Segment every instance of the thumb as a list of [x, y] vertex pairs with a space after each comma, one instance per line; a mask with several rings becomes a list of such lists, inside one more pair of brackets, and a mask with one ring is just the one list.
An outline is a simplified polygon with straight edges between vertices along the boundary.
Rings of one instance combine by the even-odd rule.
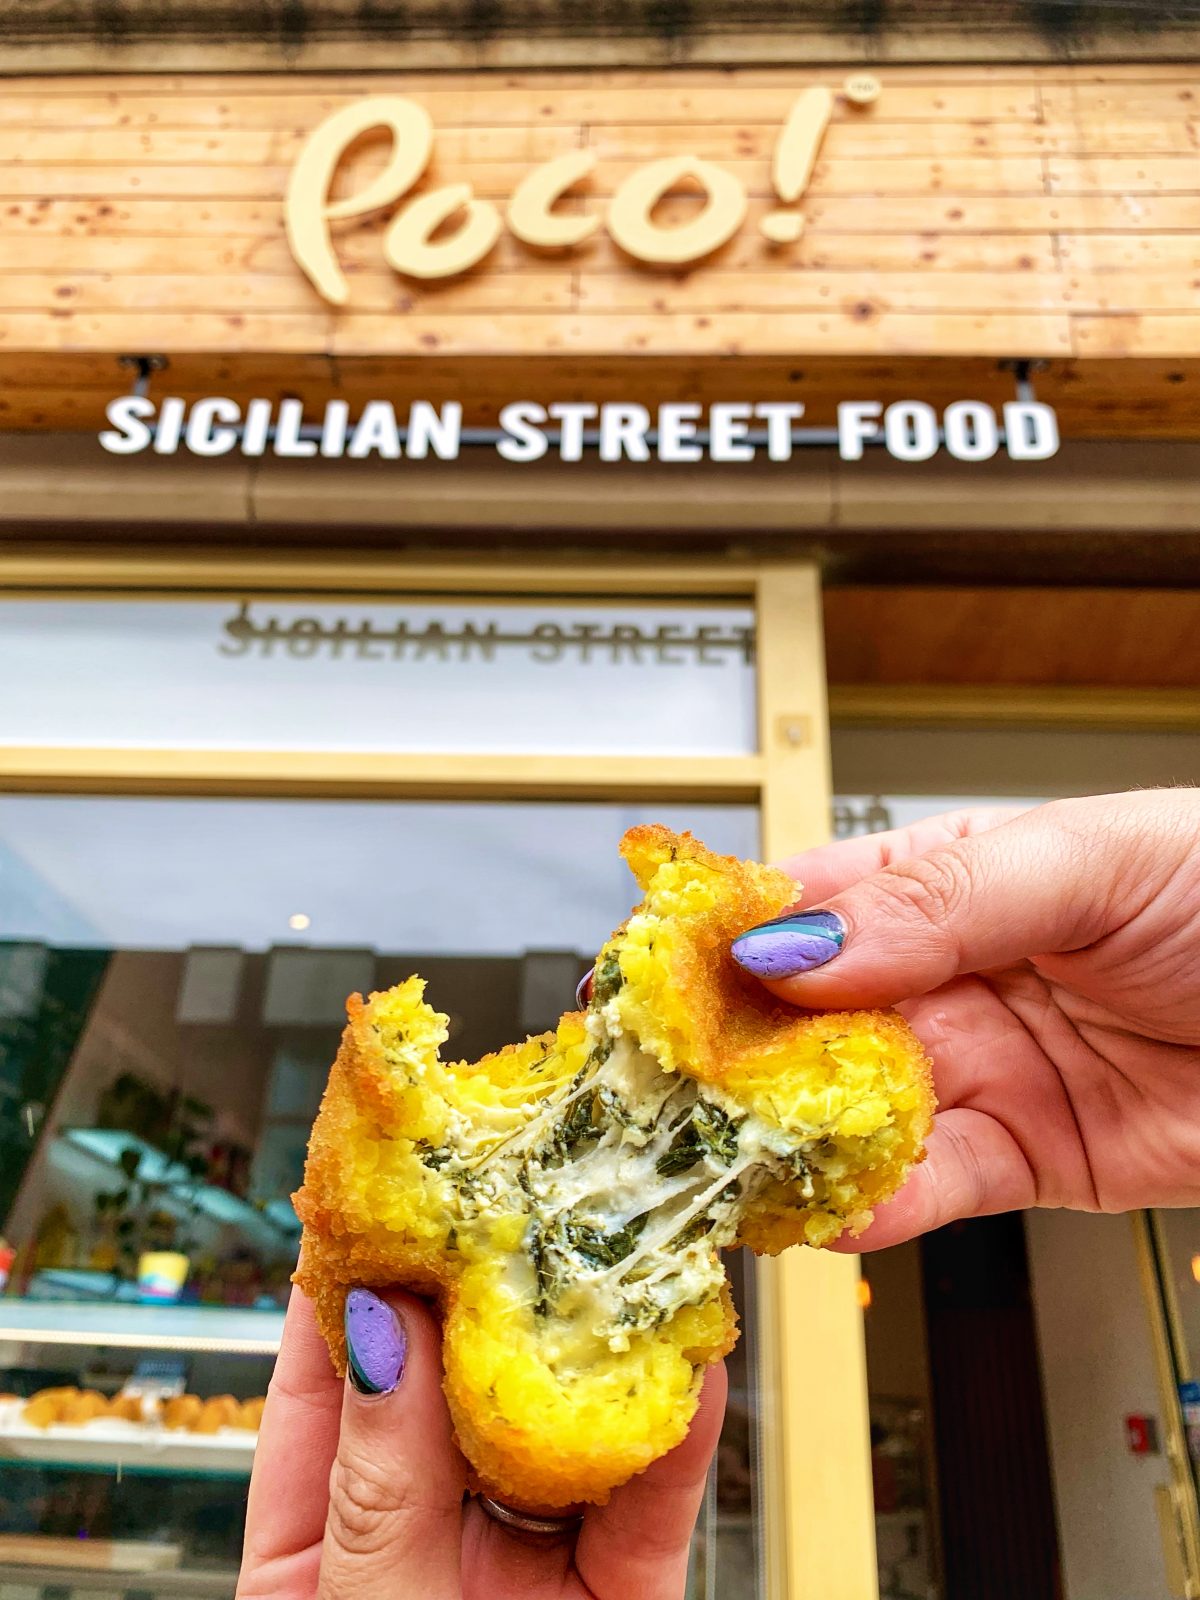
[[365, 1289], [351, 1289], [346, 1300], [347, 1367], [337, 1457], [330, 1478], [330, 1496], [316, 1600], [456, 1600], [461, 1596], [460, 1567], [462, 1501], [465, 1488], [465, 1465], [457, 1450], [441, 1385], [441, 1343], [437, 1322], [428, 1308], [411, 1296], [392, 1293], [385, 1298]]
[[1123, 920], [1115, 888], [1119, 868], [1111, 853], [1105, 858], [1103, 820], [1086, 802], [1054, 802], [1025, 813], [1000, 826], [889, 865], [811, 909], [796, 908], [741, 935], [731, 946], [734, 958], [784, 1000], [805, 1007], [838, 1009], [888, 1005], [929, 992], [958, 975], [1007, 966], [1027, 958], [1078, 949], [1100, 938]]

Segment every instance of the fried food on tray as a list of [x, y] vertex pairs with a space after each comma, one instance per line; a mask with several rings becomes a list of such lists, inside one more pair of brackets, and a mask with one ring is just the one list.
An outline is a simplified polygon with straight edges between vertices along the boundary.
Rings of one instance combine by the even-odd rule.
[[231, 1425], [245, 1431], [257, 1432], [261, 1425], [261, 1421], [265, 1405], [265, 1397], [254, 1397], [242, 1402], [237, 1416]]
[[79, 1426], [108, 1413], [108, 1399], [97, 1391], [84, 1391], [77, 1397], [67, 1402], [59, 1420], [66, 1426]]
[[41, 1428], [48, 1428], [59, 1421], [63, 1403], [61, 1399], [48, 1392], [33, 1395], [23, 1409], [22, 1420], [31, 1426]]
[[159, 1416], [167, 1429], [192, 1429], [199, 1418], [203, 1409], [204, 1401], [195, 1394], [187, 1393], [171, 1397], [162, 1403]]
[[205, 1400], [199, 1414], [189, 1426], [190, 1431], [200, 1434], [216, 1433], [220, 1428], [234, 1426], [240, 1411], [240, 1404], [232, 1395], [225, 1394]]
[[55, 1425], [70, 1426], [81, 1426], [97, 1418], [111, 1414], [111, 1402], [98, 1391], [67, 1386], [40, 1390], [33, 1395], [23, 1409], [22, 1419], [33, 1426], [48, 1428]]
[[144, 1412], [142, 1400], [135, 1395], [117, 1394], [108, 1403], [108, 1415], [113, 1418], [137, 1423], [144, 1421]]
[[[67, 1387], [36, 1392], [24, 1405], [22, 1419], [36, 1427], [80, 1426], [97, 1419], [109, 1419], [140, 1423], [149, 1420], [141, 1397], [120, 1393], [108, 1399], [96, 1390], [82, 1390]], [[206, 1399], [186, 1392], [153, 1406], [153, 1415], [165, 1428], [213, 1435], [225, 1427], [257, 1433], [265, 1403], [265, 1397], [253, 1397], [242, 1402], [227, 1394]]]
[[822, 1245], [863, 1227], [920, 1158], [933, 1107], [927, 1058], [904, 1022], [893, 1013], [802, 1014], [777, 1002], [729, 956], [733, 938], [795, 902], [798, 887], [783, 872], [714, 855], [689, 836], [642, 826], [628, 832], [621, 848], [646, 898], [600, 952], [588, 1012], [564, 1015], [557, 1030], [469, 1064], [440, 1061], [448, 1020], [425, 1003], [419, 977], [349, 1005], [349, 1020], [314, 1129], [297, 1209], [305, 1227], [296, 1281], [310, 1296], [337, 1366], [344, 1372], [343, 1304], [348, 1287], [401, 1285], [437, 1296], [444, 1309], [445, 1388], [461, 1447], [486, 1491], [530, 1508], [598, 1501], [685, 1436], [705, 1368], [735, 1343], [735, 1319], [719, 1251], [736, 1244], [772, 1254], [795, 1242]]

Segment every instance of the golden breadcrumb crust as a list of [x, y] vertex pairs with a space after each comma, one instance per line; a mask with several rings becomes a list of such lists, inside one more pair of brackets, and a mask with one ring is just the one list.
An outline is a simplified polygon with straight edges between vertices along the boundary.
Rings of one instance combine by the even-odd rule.
[[[615, 951], [625, 981], [616, 1001], [622, 1023], [662, 1064], [721, 1087], [751, 1105], [766, 1099], [820, 1122], [835, 1117], [841, 1138], [869, 1137], [888, 1125], [894, 1137], [887, 1159], [859, 1165], [844, 1210], [845, 1227], [857, 1234], [869, 1223], [872, 1208], [894, 1193], [913, 1163], [921, 1161], [935, 1106], [930, 1063], [907, 1023], [895, 1011], [804, 1013], [779, 1001], [734, 961], [729, 948], [738, 935], [795, 905], [802, 887], [779, 868], [718, 856], [687, 834], [678, 835], [658, 824], [628, 829], [620, 848], [645, 896], [642, 904], [602, 950], [597, 967]], [[780, 1209], [761, 1203], [746, 1218], [738, 1242], [760, 1253], [775, 1254], [794, 1243], [825, 1244], [842, 1231], [785, 1203]], [[797, 1082], [790, 1071], [815, 1045], [832, 1043], [837, 1057], [837, 1084]]]
[[[683, 1439], [695, 1408], [704, 1366], [726, 1354], [736, 1340], [736, 1321], [727, 1285], [719, 1297], [678, 1310], [661, 1326], [635, 1335], [628, 1349], [558, 1349], [505, 1268], [523, 1252], [528, 1219], [519, 1203], [484, 1236], [455, 1227], [454, 1200], [444, 1176], [421, 1157], [442, 1142], [451, 1114], [503, 1129], [568, 1088], [587, 1060], [591, 1042], [581, 1014], [564, 1015], [556, 1032], [509, 1047], [474, 1064], [440, 1062], [447, 1020], [423, 1002], [424, 983], [414, 977], [391, 991], [348, 1002], [349, 1019], [312, 1135], [303, 1186], [295, 1201], [305, 1231], [295, 1280], [315, 1303], [317, 1319], [339, 1372], [345, 1372], [344, 1301], [348, 1288], [401, 1286], [435, 1298], [444, 1314], [445, 1388], [457, 1436], [479, 1486], [512, 1504], [546, 1508], [607, 1499], [610, 1491]], [[665, 1068], [714, 1085], [775, 1126], [812, 1131], [823, 1167], [819, 1200], [803, 1199], [795, 1182], [769, 1184], [743, 1217], [737, 1242], [771, 1254], [793, 1243], [821, 1244], [869, 1222], [872, 1206], [893, 1194], [921, 1153], [933, 1110], [928, 1061], [906, 1024], [891, 1012], [802, 1014], [776, 1001], [728, 955], [733, 937], [793, 904], [798, 888], [783, 872], [715, 855], [689, 836], [643, 826], [627, 833], [622, 849], [646, 895], [642, 904], [599, 953], [597, 984], [607, 968], [619, 1027]]]

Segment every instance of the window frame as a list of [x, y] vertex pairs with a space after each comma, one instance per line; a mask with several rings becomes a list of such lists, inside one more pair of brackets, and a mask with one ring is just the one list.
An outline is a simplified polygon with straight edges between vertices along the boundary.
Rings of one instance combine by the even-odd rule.
[[[548, 558], [476, 561], [339, 556], [147, 553], [114, 548], [83, 554], [0, 556], [0, 597], [147, 598], [260, 595], [265, 598], [580, 598], [729, 599], [752, 603], [757, 627], [758, 750], [754, 754], [704, 757], [404, 754], [0, 747], [0, 791], [135, 794], [279, 795], [416, 799], [549, 799], [755, 803], [761, 811], [763, 856], [772, 860], [829, 839], [831, 782], [819, 571], [812, 561], [624, 560], [620, 564]], [[796, 1249], [758, 1262], [755, 1276], [757, 1373], [762, 1406], [758, 1432], [762, 1491], [759, 1529], [766, 1600], [867, 1600], [877, 1594], [864, 1342], [857, 1257]]]

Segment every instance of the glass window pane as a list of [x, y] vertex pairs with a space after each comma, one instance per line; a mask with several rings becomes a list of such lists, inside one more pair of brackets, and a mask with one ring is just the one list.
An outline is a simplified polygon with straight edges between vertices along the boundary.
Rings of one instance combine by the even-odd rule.
[[259, 598], [248, 600], [0, 599], [0, 681], [23, 684], [0, 708], [0, 743], [18, 746], [312, 751], [700, 755], [749, 753], [756, 748], [754, 613], [749, 604], [547, 600], [500, 602], [296, 601]]
[[[288, 1196], [299, 1182], [307, 1135], [342, 1028], [347, 991], [385, 986], [419, 970], [451, 1022], [450, 1050], [469, 1058], [554, 1023], [599, 944], [627, 914], [638, 892], [616, 849], [623, 830], [645, 820], [688, 829], [722, 852], [758, 855], [758, 816], [752, 807], [482, 804], [13, 795], [0, 797], [0, 1227], [17, 1252], [1, 1327], [71, 1329], [87, 1316], [134, 1334], [182, 1326], [223, 1350], [133, 1348], [0, 1337], [0, 1407], [0, 1460], [5, 1526], [74, 1539], [82, 1526], [140, 1548], [122, 1559], [162, 1562], [173, 1571], [233, 1573], [252, 1436], [211, 1440], [182, 1428], [150, 1478], [127, 1438], [119, 1456], [96, 1422], [86, 1443], [21, 1423], [27, 1397], [56, 1384], [112, 1397], [136, 1381], [244, 1402], [265, 1391], [270, 1361], [236, 1351], [266, 1323], [277, 1330], [298, 1236]], [[737, 1256], [730, 1263], [744, 1336], [731, 1360], [731, 1407], [692, 1571], [695, 1597], [758, 1600], [754, 1277]], [[183, 1258], [180, 1301], [162, 1306], [139, 1305], [139, 1263], [150, 1252]]]

